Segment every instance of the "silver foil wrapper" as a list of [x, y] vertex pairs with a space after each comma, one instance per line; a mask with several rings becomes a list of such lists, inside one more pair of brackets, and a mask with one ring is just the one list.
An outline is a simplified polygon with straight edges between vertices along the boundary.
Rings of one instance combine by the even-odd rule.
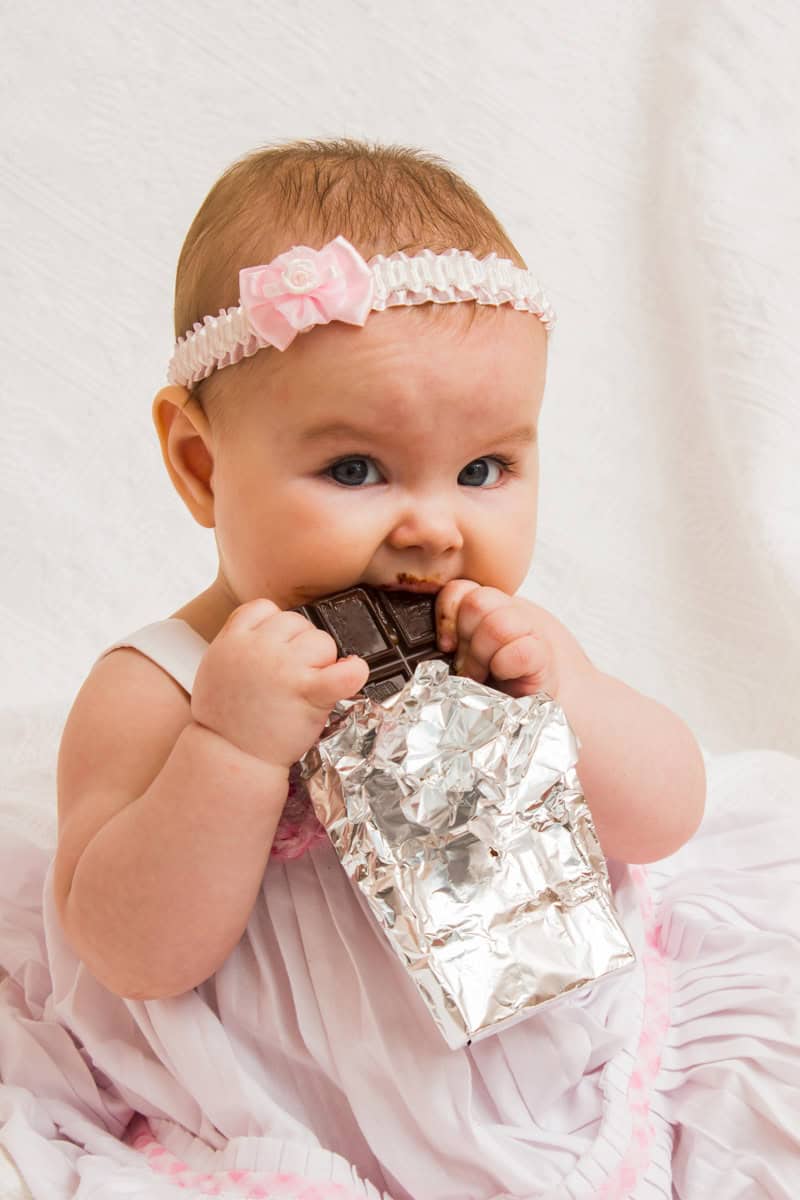
[[632, 967], [636, 957], [615, 913], [606, 865], [575, 770], [579, 746], [560, 706], [543, 692], [518, 700], [469, 679], [449, 674], [444, 661], [422, 662], [404, 689], [380, 704], [364, 698], [337, 704], [332, 729], [302, 759], [301, 770], [318, 818], [326, 828], [341, 863], [412, 978], [451, 1049], [504, 1029], [558, 998]]

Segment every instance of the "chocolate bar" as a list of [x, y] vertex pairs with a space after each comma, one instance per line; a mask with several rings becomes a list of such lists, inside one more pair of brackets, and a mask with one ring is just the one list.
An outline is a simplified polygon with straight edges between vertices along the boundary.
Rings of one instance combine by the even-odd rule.
[[356, 654], [365, 659], [370, 668], [369, 678], [361, 693], [379, 702], [399, 691], [412, 676], [418, 662], [430, 659], [442, 659], [451, 664], [454, 656], [440, 651], [436, 644], [435, 595], [398, 591], [384, 591], [361, 585], [296, 608], [318, 628], [325, 630], [334, 638], [341, 656]]

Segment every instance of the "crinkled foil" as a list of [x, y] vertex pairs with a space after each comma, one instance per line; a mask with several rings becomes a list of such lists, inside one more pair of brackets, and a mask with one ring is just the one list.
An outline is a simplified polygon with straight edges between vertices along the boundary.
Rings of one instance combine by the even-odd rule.
[[450, 1048], [456, 1048], [521, 1020], [548, 1002], [634, 965], [635, 955], [615, 913], [605, 860], [575, 771], [579, 746], [560, 706], [544, 693], [517, 699], [466, 678], [450, 675], [444, 661], [422, 662], [404, 689], [381, 704], [361, 697], [335, 706], [336, 727], [303, 757], [302, 770], [317, 816], [326, 829], [342, 864], [413, 979]]

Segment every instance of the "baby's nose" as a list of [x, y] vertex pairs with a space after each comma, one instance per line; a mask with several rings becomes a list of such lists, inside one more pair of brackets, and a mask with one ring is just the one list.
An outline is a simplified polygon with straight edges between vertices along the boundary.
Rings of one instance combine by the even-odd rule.
[[397, 520], [387, 540], [392, 549], [420, 549], [431, 555], [442, 555], [449, 551], [460, 549], [463, 545], [463, 535], [454, 513], [446, 506], [432, 502], [410, 504]]

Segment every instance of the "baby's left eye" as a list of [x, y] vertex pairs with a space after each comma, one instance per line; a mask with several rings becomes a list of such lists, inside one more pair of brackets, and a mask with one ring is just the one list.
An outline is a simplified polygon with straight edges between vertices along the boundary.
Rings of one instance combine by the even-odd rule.
[[487, 484], [492, 485], [498, 483], [502, 475], [503, 465], [498, 459], [483, 457], [470, 462], [459, 474], [457, 483], [467, 486], [481, 487]]
[[[326, 473], [340, 485], [356, 488], [363, 484], [380, 482], [380, 474], [374, 462], [370, 458], [359, 456], [355, 456], [340, 460], [329, 467]], [[373, 477], [369, 477], [372, 470]]]

